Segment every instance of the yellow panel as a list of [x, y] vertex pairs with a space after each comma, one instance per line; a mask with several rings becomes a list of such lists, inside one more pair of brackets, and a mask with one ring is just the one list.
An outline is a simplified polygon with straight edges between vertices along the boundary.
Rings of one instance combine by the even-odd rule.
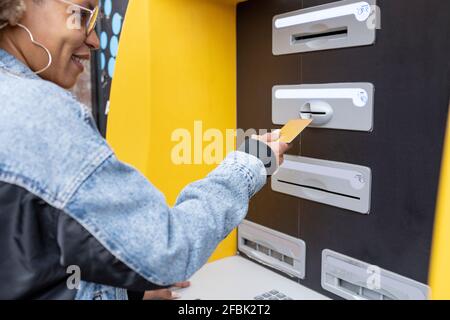
[[446, 146], [444, 153], [443, 163], [441, 173], [441, 179], [438, 203], [437, 204], [437, 209], [433, 243], [431, 269], [430, 277], [431, 295], [432, 299], [440, 299], [450, 300], [450, 116], [447, 128]]
[[151, 79], [149, 75], [151, 58], [150, 41], [150, 35], [148, 31], [150, 24], [149, 2], [144, 0], [130, 0], [128, 10], [124, 23], [115, 70], [115, 76], [112, 85], [110, 111], [108, 122], [107, 138], [120, 159], [134, 166], [148, 177], [148, 162], [150, 158], [149, 152], [151, 132], [150, 125]]
[[[179, 128], [186, 128], [194, 135], [194, 121], [202, 121], [203, 132], [210, 128], [217, 128], [225, 135], [225, 129], [236, 129], [236, 0], [130, 0], [122, 32], [115, 74], [112, 88], [107, 137], [120, 159], [136, 167], [159, 189], [166, 195], [169, 204], [173, 204], [182, 188], [191, 182], [202, 178], [216, 166], [209, 165], [174, 165], [171, 159], [171, 152], [176, 143], [171, 141], [172, 132]], [[233, 232], [219, 247], [211, 259], [216, 259], [237, 254], [236, 232]]]

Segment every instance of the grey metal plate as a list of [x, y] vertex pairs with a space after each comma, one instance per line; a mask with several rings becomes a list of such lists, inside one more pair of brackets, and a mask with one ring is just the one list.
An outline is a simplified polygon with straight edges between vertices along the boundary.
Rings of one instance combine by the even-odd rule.
[[286, 155], [284, 162], [272, 177], [272, 190], [305, 199], [353, 211], [364, 214], [368, 214], [370, 210], [371, 190], [371, 172], [370, 168], [362, 166], [331, 161], [315, 159], [290, 155]]
[[376, 26], [372, 21], [375, 15], [379, 14], [375, 8], [376, 0], [354, 1], [356, 0], [346, 0], [295, 11], [275, 16], [273, 19], [273, 54], [277, 55], [306, 52], [340, 48], [370, 45], [375, 42], [376, 34]]
[[335, 84], [314, 84], [279, 86], [274, 86], [272, 92], [272, 120], [274, 124], [281, 125], [285, 124], [290, 120], [300, 118], [302, 109], [306, 106], [317, 103], [328, 105], [332, 113], [329, 119], [325, 122], [312, 123], [310, 127], [320, 128], [348, 130], [369, 132], [373, 130], [374, 98], [374, 86], [370, 83], [337, 83]]
[[[263, 264], [267, 265], [289, 275], [302, 279], [305, 277], [306, 251], [306, 245], [304, 241], [268, 228], [247, 220], [244, 220], [242, 224], [238, 227], [238, 247], [239, 251]], [[258, 245], [258, 248], [255, 248], [250, 245], [246, 244], [246, 240]], [[264, 250], [259, 248], [261, 246]]]
[[427, 300], [430, 290], [428, 286], [413, 280], [380, 268], [327, 249], [322, 251], [322, 268], [321, 283], [323, 288], [337, 295], [346, 299], [357, 300]]

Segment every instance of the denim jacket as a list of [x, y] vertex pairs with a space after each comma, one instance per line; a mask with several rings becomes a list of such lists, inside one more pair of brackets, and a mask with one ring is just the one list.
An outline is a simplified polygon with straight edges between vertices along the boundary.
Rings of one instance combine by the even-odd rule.
[[[223, 162], [204, 179], [190, 184], [182, 191], [173, 207], [168, 206], [164, 197], [145, 177], [132, 167], [118, 160], [111, 148], [98, 132], [89, 109], [80, 103], [66, 90], [37, 76], [26, 66], [5, 51], [0, 49], [0, 181], [21, 187], [73, 218], [91, 234], [110, 252], [127, 266], [155, 285], [166, 286], [188, 279], [205, 263], [216, 247], [244, 218], [247, 212], [249, 200], [266, 182], [264, 163], [257, 158], [241, 151], [230, 153]], [[76, 299], [127, 299], [127, 290], [82, 281], [76, 293]]]

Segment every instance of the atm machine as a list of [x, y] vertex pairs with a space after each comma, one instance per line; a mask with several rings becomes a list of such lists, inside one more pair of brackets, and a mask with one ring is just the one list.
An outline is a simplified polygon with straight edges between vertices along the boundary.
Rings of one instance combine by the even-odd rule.
[[[179, 291], [184, 299], [353, 299], [371, 300], [426, 299], [430, 296], [429, 276], [435, 216], [450, 97], [449, 65], [450, 39], [446, 33], [450, 28], [450, 2], [439, 0], [341, 0], [247, 0], [235, 5], [234, 1], [196, 1], [187, 6], [178, 0], [141, 2], [132, 0], [127, 15], [134, 14], [128, 25], [126, 20], [113, 89], [108, 138], [121, 158], [137, 167], [173, 200], [179, 188], [190, 180], [200, 177], [211, 168], [198, 168], [187, 173], [181, 169], [152, 163], [148, 154], [154, 149], [166, 151], [170, 130], [178, 121], [182, 125], [202, 116], [212, 125], [229, 129], [237, 117], [236, 127], [241, 129], [280, 128], [290, 119], [304, 118], [313, 119], [311, 127], [304, 131], [277, 172], [251, 202], [247, 219], [230, 237], [216, 258], [226, 258], [207, 265], [192, 278], [192, 287]], [[189, 30], [201, 32], [200, 40], [167, 41], [184, 21], [183, 16], [156, 14], [160, 10], [180, 10], [190, 10], [194, 25]], [[195, 69], [183, 67], [188, 58], [205, 77], [186, 78], [186, 74]], [[200, 19], [215, 19], [210, 31], [201, 26], [208, 21], [193, 21], [194, 16]], [[234, 79], [237, 79], [237, 112], [232, 110], [234, 94]], [[441, 227], [448, 218], [442, 203], [439, 210]], [[226, 75], [228, 86], [212, 77], [218, 72]], [[206, 99], [196, 96], [199, 87], [205, 89]], [[235, 14], [237, 22], [235, 40], [232, 33]], [[440, 237], [436, 247], [443, 249], [444, 237]], [[139, 108], [139, 114], [130, 112], [130, 107]], [[211, 114], [210, 101], [218, 107]], [[137, 3], [145, 7], [137, 11]], [[227, 41], [237, 42], [225, 47]], [[187, 38], [196, 36], [185, 32]], [[228, 89], [231, 95], [222, 95]]]
[[[393, 299], [426, 299], [429, 294], [428, 279], [435, 210], [449, 103], [449, 63], [450, 39], [444, 30], [450, 30], [450, 3], [446, 1], [422, 1], [356, 0], [332, 1], [314, 0], [292, 1], [266, 1], [250, 0], [238, 6], [238, 128], [263, 128], [284, 124], [293, 118], [312, 118], [312, 126], [302, 134], [301, 140], [271, 181], [251, 204], [248, 218], [239, 237], [241, 251], [270, 264], [277, 270], [296, 276], [299, 283], [331, 298], [388, 300]], [[302, 240], [298, 255], [280, 261], [279, 248], [287, 247], [258, 234], [258, 225], [290, 236], [298, 242]], [[277, 257], [269, 257], [274, 251]]]

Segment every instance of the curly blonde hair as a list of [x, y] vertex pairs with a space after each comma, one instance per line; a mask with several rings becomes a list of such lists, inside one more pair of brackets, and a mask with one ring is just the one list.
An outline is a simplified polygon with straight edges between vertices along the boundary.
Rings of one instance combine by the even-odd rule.
[[17, 24], [21, 18], [26, 8], [24, 0], [0, 0], [0, 28], [8, 24], [13, 25]]

